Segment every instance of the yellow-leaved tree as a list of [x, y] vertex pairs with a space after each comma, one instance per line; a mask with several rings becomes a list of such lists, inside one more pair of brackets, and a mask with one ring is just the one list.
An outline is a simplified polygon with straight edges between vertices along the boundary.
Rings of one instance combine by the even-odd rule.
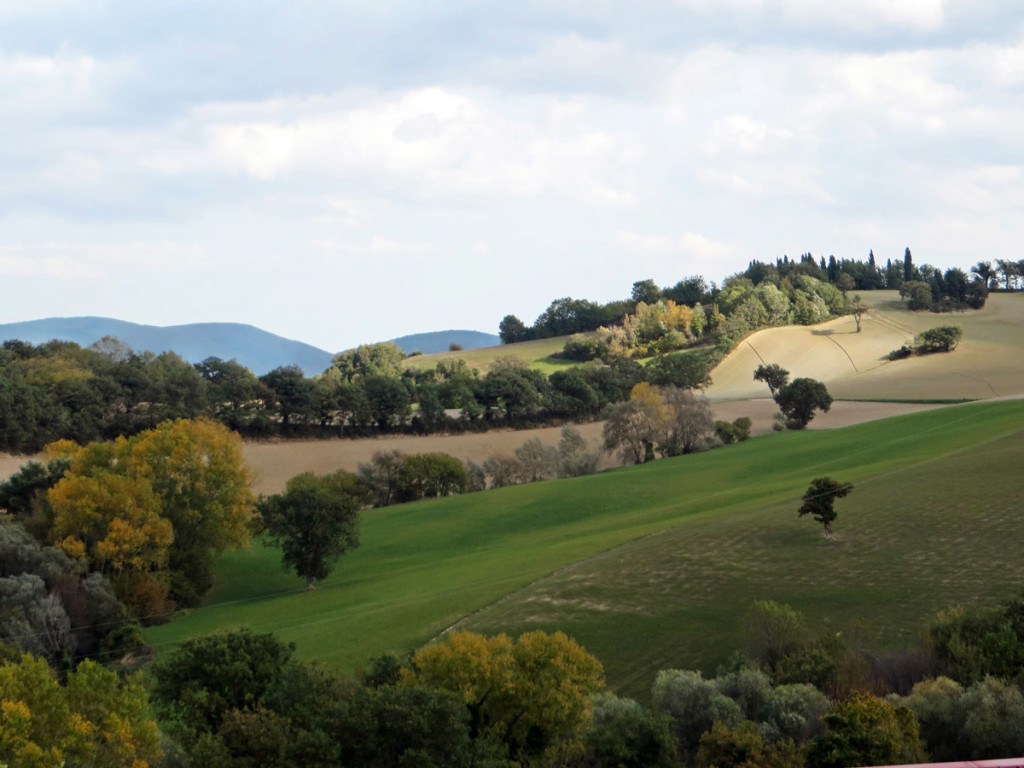
[[87, 659], [68, 675], [66, 687], [60, 685], [45, 661], [27, 654], [19, 661], [0, 664], [0, 764], [28, 768], [49, 768], [62, 765], [88, 766], [92, 768], [145, 768], [161, 758], [157, 725], [148, 716], [148, 699], [140, 678], [131, 678], [122, 686], [113, 672]]
[[514, 641], [504, 634], [488, 637], [470, 632], [457, 632], [415, 653], [410, 668], [403, 669], [400, 684], [449, 690], [461, 696], [470, 713], [472, 733], [486, 736], [507, 745], [510, 757], [535, 756], [555, 748], [581, 733], [591, 720], [591, 695], [603, 687], [603, 669], [601, 663], [561, 631], [552, 634], [536, 631], [524, 634]]
[[52, 538], [71, 555], [86, 558], [95, 568], [111, 575], [122, 599], [137, 612], [158, 612], [169, 590], [172, 599], [189, 604], [196, 602], [212, 583], [212, 553], [248, 543], [254, 506], [250, 472], [243, 459], [240, 437], [215, 421], [179, 419], [115, 442], [95, 442], [81, 448], [64, 440], [47, 447], [46, 456], [71, 458], [71, 467], [46, 496], [54, 512]]

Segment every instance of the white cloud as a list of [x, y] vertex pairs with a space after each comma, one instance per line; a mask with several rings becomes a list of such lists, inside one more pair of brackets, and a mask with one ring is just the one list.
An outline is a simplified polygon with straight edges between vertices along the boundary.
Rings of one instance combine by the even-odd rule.
[[765, 4], [769, 7], [778, 6], [792, 20], [808, 25], [824, 24], [862, 29], [891, 26], [919, 30], [930, 30], [941, 26], [945, 19], [944, 0], [779, 0]]
[[871, 29], [882, 27], [908, 28], [914, 30], [931, 30], [941, 26], [945, 20], [944, 0], [676, 0], [682, 4], [702, 12], [721, 11], [733, 12], [749, 17], [752, 13], [759, 12], [772, 16], [781, 15], [789, 22], [802, 26], [813, 27], [830, 26], [842, 28]]
[[[751, 257], [747, 246], [713, 239], [699, 233], [689, 232], [674, 236], [645, 234], [621, 230], [614, 232], [615, 241], [624, 252], [631, 255], [630, 264], [638, 273], [661, 275], [663, 279], [680, 279], [684, 274], [703, 273], [710, 279], [716, 279], [737, 269]], [[681, 264], [686, 266], [681, 272]]]
[[134, 242], [114, 244], [91, 244], [74, 242], [0, 246], [0, 275], [24, 277], [31, 276], [66, 281], [89, 281], [100, 280], [120, 271], [181, 270], [202, 270], [213, 266], [201, 245], [169, 242]]
[[93, 56], [81, 54], [75, 55], [63, 54], [44, 56], [22, 53], [0, 54], [0, 103], [4, 104], [5, 119], [10, 120], [14, 114], [37, 113], [59, 113], [72, 109], [91, 108], [90, 101], [96, 98], [95, 87], [100, 68], [99, 63]]
[[[205, 130], [210, 162], [268, 181], [300, 173], [366, 179], [401, 192], [427, 198], [476, 195], [529, 198], [551, 195], [602, 204], [627, 205], [636, 202], [630, 165], [639, 152], [633, 140], [587, 124], [579, 106], [566, 107], [560, 100], [542, 101], [528, 118], [516, 117], [512, 105], [490, 104], [487, 100], [436, 86], [390, 97], [378, 96], [353, 107], [274, 105], [272, 119], [232, 121], [223, 111]], [[175, 163], [165, 160], [162, 167], [173, 168]]]

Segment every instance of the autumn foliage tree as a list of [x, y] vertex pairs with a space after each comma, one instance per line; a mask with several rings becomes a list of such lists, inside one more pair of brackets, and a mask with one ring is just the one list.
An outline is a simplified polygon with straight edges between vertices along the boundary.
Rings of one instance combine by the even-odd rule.
[[469, 632], [456, 632], [441, 642], [422, 648], [412, 659], [411, 668], [403, 669], [400, 683], [405, 686], [434, 688], [451, 691], [459, 695], [465, 703], [471, 717], [471, 733], [484, 735], [507, 745], [511, 758], [539, 754], [577, 733], [589, 723], [591, 716], [591, 696], [603, 685], [603, 669], [599, 661], [562, 632], [550, 634], [537, 631], [524, 634], [514, 641], [504, 634], [489, 637]]
[[64, 440], [47, 447], [48, 457], [70, 459], [70, 468], [46, 495], [54, 511], [53, 538], [70, 555], [87, 559], [95, 568], [116, 576], [120, 587], [136, 594], [121, 596], [141, 610], [155, 609], [167, 594], [181, 602], [193, 604], [212, 584], [212, 553], [248, 543], [254, 501], [249, 486], [250, 474], [242, 456], [240, 438], [221, 424], [207, 420], [177, 420], [162, 423], [155, 428], [111, 443], [92, 443], [84, 448]]
[[68, 675], [65, 687], [60, 685], [45, 661], [26, 655], [19, 661], [0, 664], [0, 765], [22, 768], [49, 768], [60, 765], [88, 766], [92, 768], [147, 768], [158, 763], [161, 757], [157, 725], [149, 718], [147, 694], [139, 679], [133, 678], [121, 685], [116, 674], [90, 661], [84, 661]]

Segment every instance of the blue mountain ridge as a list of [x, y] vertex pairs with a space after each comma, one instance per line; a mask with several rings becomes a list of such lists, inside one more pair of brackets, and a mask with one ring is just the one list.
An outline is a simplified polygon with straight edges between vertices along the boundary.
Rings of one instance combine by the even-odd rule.
[[[308, 377], [323, 372], [331, 363], [333, 353], [299, 341], [291, 340], [246, 324], [220, 322], [162, 326], [145, 325], [105, 317], [71, 317], [34, 320], [0, 325], [0, 342], [16, 339], [37, 345], [55, 339], [74, 342], [86, 348], [107, 335], [116, 337], [136, 351], [164, 352], [173, 351], [190, 363], [199, 362], [209, 357], [218, 357], [226, 360], [235, 359], [259, 376], [281, 366], [298, 365]], [[417, 350], [424, 352], [447, 351], [450, 343], [455, 342], [467, 349], [498, 344], [498, 337], [474, 331], [441, 331], [433, 333], [414, 334], [393, 340], [406, 352]]]

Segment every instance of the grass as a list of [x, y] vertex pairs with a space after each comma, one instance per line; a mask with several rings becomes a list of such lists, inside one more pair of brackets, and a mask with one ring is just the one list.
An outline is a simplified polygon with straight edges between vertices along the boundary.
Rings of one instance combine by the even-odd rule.
[[976, 402], [977, 398], [835, 398], [836, 401], [855, 402], [905, 403], [906, 404], [930, 404], [943, 405], [962, 404], [972, 402]]
[[[455, 624], [486, 632], [560, 628], [571, 633], [605, 663], [611, 685], [630, 694], [643, 694], [658, 669], [674, 666], [711, 668], [737, 646], [736, 631], [751, 599], [770, 598], [792, 603], [821, 627], [837, 632], [858, 617], [869, 620], [882, 646], [907, 644], [922, 621], [940, 607], [959, 601], [994, 600], [1009, 595], [1024, 576], [1024, 565], [1016, 555], [1024, 545], [1017, 509], [1019, 446], [1024, 427], [1024, 400], [963, 405], [835, 430], [768, 435], [719, 450], [571, 480], [553, 481], [371, 511], [363, 515], [361, 547], [343, 558], [333, 576], [314, 592], [302, 592], [303, 581], [280, 570], [277, 552], [259, 545], [223, 556], [218, 566], [218, 583], [205, 606], [146, 633], [159, 650], [219, 628], [244, 625], [296, 642], [300, 656], [321, 658], [350, 671], [384, 650], [409, 651]], [[816, 525], [794, 513], [811, 478], [825, 474], [856, 484], [854, 494], [838, 503], [837, 540], [826, 543]]]
[[404, 360], [402, 365], [418, 370], [434, 367], [439, 360], [452, 358], [465, 360], [469, 368], [475, 368], [484, 375], [498, 357], [513, 356], [521, 358], [533, 367], [547, 374], [559, 369], [578, 364], [572, 361], [555, 359], [550, 356], [562, 350], [569, 336], [563, 336], [499, 346], [413, 356]]

